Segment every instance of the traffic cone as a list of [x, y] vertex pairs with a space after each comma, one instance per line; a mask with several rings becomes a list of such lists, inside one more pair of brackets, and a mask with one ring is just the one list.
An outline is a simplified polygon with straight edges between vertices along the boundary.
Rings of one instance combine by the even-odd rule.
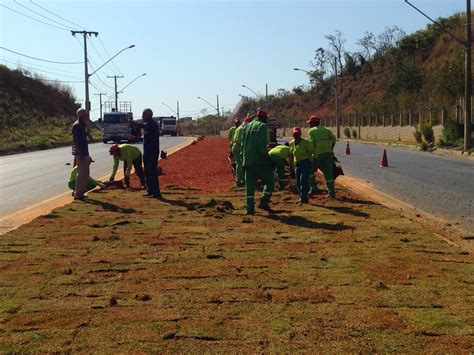
[[388, 167], [388, 163], [386, 149], [384, 149], [382, 157], [380, 163], [380, 167]]
[[347, 141], [345, 153], [345, 155], [351, 155], [350, 147], [349, 145], [349, 141]]

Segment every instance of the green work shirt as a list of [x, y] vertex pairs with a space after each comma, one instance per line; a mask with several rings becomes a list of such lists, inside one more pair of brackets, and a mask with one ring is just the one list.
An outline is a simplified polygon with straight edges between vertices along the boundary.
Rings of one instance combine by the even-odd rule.
[[[77, 178], [78, 170], [77, 172], [78, 168], [76, 165], [71, 171], [71, 174], [68, 182], [68, 186], [71, 190], [75, 190], [75, 183]], [[98, 186], [98, 182], [92, 178], [90, 177], [89, 176], [87, 186], [87, 190], [90, 190]]]
[[118, 146], [121, 154], [113, 156], [114, 162], [112, 174], [111, 173], [111, 178], [114, 178], [119, 166], [119, 161], [127, 161], [127, 171], [124, 172], [125, 176], [129, 176], [130, 174], [131, 168], [134, 160], [139, 157], [141, 153], [139, 148], [133, 145], [127, 144], [122, 144]]
[[313, 149], [312, 145], [310, 141], [302, 138], [300, 142], [297, 145], [294, 139], [290, 143], [290, 151], [293, 156], [293, 161], [295, 165], [299, 163], [302, 160], [307, 159], [312, 160], [313, 154]]
[[326, 153], [333, 153], [333, 147], [336, 142], [336, 138], [332, 131], [325, 127], [316, 126], [310, 129], [308, 133], [308, 138], [311, 142], [313, 147], [314, 157], [317, 158], [319, 154]]
[[229, 127], [228, 134], [229, 145], [232, 149], [233, 144], [233, 141], [237, 127], [234, 126], [230, 128]]
[[257, 120], [254, 120], [247, 124], [243, 130], [242, 137], [242, 146], [243, 166], [271, 165], [271, 160], [268, 154], [267, 145], [268, 147], [268, 133], [267, 126], [263, 123]]
[[290, 154], [290, 147], [289, 147], [285, 145], [278, 145], [269, 151], [270, 158], [271, 157], [275, 156], [283, 159], [286, 160]]
[[241, 124], [240, 126], [236, 128], [233, 138], [232, 143], [232, 149], [241, 149], [243, 130], [244, 130], [245, 124]]

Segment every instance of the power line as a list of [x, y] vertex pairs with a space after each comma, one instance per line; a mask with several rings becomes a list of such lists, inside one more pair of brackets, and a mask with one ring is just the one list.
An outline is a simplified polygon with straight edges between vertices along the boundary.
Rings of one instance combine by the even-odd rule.
[[68, 30], [67, 27], [63, 26], [65, 25], [55, 20], [41, 14], [23, 5], [17, 1], [15, 0], [13, 0], [13, 2], [29, 11], [50, 21], [60, 25], [60, 26], [64, 27], [64, 29]]
[[46, 69], [54, 70], [60, 72], [71, 74], [83, 75], [82, 74], [82, 73], [65, 70], [55, 68], [51, 68], [51, 67], [38, 64], [34, 63], [30, 63], [25, 61], [23, 61], [17, 58], [13, 58], [4, 56], [0, 56], [0, 58], [2, 58], [6, 60], [17, 61], [15, 62], [21, 65], [30, 65]]
[[80, 81], [66, 81], [60, 80], [44, 79], [40, 79], [38, 80], [51, 82], [68, 83], [84, 83], [84, 80]]
[[62, 27], [56, 26], [52, 24], [48, 23], [28, 15], [2, 4], [0, 4], [0, 6], [10, 10], [23, 16], [31, 19], [35, 21], [49, 26], [55, 28], [66, 31], [70, 31], [69, 30]]
[[66, 77], [76, 79], [81, 79], [81, 78], [69, 75], [58, 73], [53, 72], [40, 69], [33, 67], [22, 65], [18, 63], [4, 59], [0, 59], [5, 62], [16, 65], [21, 68], [25, 68], [40, 72], [42, 72], [59, 76], [64, 77]]
[[[102, 46], [102, 47], [109, 58], [111, 57], [99, 35], [98, 37], [97, 37]], [[123, 75], [123, 74], [117, 66], [115, 64], [113, 59], [111, 62], [113, 65], [117, 70], [122, 77]]]
[[2, 49], [16, 54], [21, 56], [36, 60], [44, 62], [52, 63], [57, 64], [83, 64], [83, 62], [66, 62], [54, 61], [43, 59], [38, 58], [14, 51], [10, 49], [0, 46], [0, 49]]
[[[98, 50], [95, 46], [92, 41], [89, 41], [89, 42], [98, 56], [102, 62], [106, 62], [106, 61], [101, 55]], [[106, 66], [113, 71], [113, 69], [109, 67], [109, 65], [107, 62]], [[108, 73], [104, 71], [105, 76], [106, 75], [110, 75]], [[89, 57], [90, 59], [90, 54]]]
[[36, 6], [40, 8], [44, 11], [52, 15], [57, 17], [58, 18], [75, 26], [81, 28], [85, 30], [87, 30], [87, 29], [64, 18], [41, 6], [34, 2], [35, 1], [30, 0], [31, 3]]

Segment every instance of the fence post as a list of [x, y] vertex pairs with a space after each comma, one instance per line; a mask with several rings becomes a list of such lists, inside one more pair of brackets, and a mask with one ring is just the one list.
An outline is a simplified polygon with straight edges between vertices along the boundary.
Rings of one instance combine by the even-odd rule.
[[382, 125], [385, 126], [385, 113], [383, 113], [382, 116]]
[[393, 128], [394, 122], [394, 114], [392, 111], [391, 116], [391, 125]]
[[441, 111], [441, 124], [443, 127], [446, 119], [445, 114], [446, 116], [446, 111], [444, 107], [443, 107]]
[[422, 121], [422, 113], [420, 109], [418, 112], [418, 115], [419, 127], [421, 127]]
[[375, 127], [379, 126], [378, 125], [378, 113], [376, 113], [375, 116]]
[[412, 112], [413, 111], [409, 110], [409, 126], [412, 126]]
[[433, 114], [431, 107], [429, 113], [429, 118], [430, 126], [432, 126], [433, 118], [432, 116]]
[[399, 125], [401, 128], [402, 124], [403, 115], [402, 111], [400, 111], [399, 116]]

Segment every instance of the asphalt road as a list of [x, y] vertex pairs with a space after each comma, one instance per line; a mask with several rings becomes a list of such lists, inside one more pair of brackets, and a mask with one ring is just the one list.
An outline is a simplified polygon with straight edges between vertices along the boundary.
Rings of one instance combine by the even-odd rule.
[[379, 165], [384, 146], [350, 143], [351, 156], [344, 156], [345, 142], [341, 141], [336, 144], [335, 153], [341, 162], [346, 175], [368, 181], [378, 190], [429, 213], [443, 218], [469, 231], [474, 232], [474, 162], [466, 159], [439, 156], [427, 152], [413, 151], [396, 148], [387, 148], [388, 168], [380, 168]]
[[[73, 158], [71, 154], [71, 147], [63, 147], [49, 150], [18, 154], [0, 157], [0, 218], [68, 191], [67, 182], [73, 165], [65, 165], [68, 163], [72, 164]], [[96, 143], [89, 145], [89, 153], [95, 161], [91, 166], [91, 177], [98, 178], [110, 174], [113, 163], [108, 151], [111, 144]], [[184, 142], [189, 138], [183, 137], [171, 137], [165, 136], [160, 139], [160, 149], [167, 150]], [[135, 144], [142, 150], [142, 143]]]

